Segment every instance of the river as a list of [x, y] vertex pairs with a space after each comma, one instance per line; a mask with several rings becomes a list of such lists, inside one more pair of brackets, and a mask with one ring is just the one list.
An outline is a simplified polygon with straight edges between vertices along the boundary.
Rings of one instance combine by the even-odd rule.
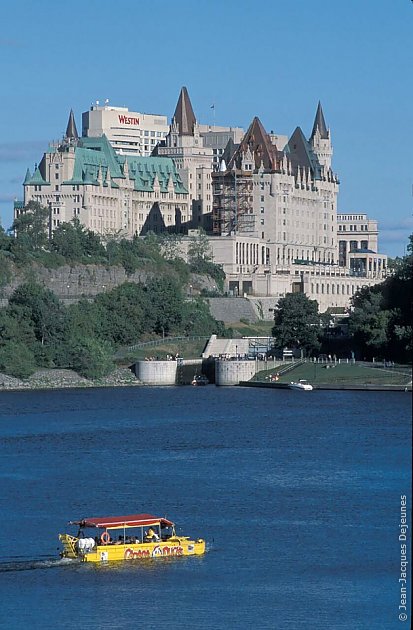
[[[309, 392], [208, 386], [159, 388], [144, 387], [0, 393], [0, 508], [1, 516], [0, 557], [0, 627], [10, 629], [134, 628], [243, 629], [390, 629], [404, 627], [398, 619], [400, 558], [399, 528], [401, 495], [410, 496], [411, 397], [409, 393], [317, 391]], [[207, 554], [198, 558], [161, 559], [95, 566], [58, 559], [58, 533], [66, 531], [68, 519], [141, 512], [170, 517], [185, 534], [207, 538]]]

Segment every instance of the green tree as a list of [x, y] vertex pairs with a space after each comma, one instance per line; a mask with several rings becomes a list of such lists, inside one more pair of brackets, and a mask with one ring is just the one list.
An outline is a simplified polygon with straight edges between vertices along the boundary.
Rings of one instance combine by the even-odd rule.
[[272, 329], [272, 333], [276, 341], [276, 347], [281, 348], [285, 347], [302, 349], [309, 353], [316, 351], [320, 348], [320, 343], [319, 338], [321, 333], [320, 322], [320, 316], [318, 312], [318, 305], [315, 300], [311, 300], [305, 295], [301, 293], [291, 293], [280, 299], [274, 310], [274, 326]]
[[166, 260], [174, 260], [178, 258], [182, 260], [182, 253], [181, 249], [182, 243], [182, 235], [174, 233], [168, 233], [166, 232], [161, 234], [160, 241], [160, 245], [162, 254]]
[[190, 238], [188, 249], [188, 260], [191, 265], [198, 265], [201, 261], [208, 262], [212, 262], [212, 254], [210, 246], [208, 237], [204, 230], [200, 229], [198, 234]]
[[[41, 347], [38, 350], [37, 358], [43, 365], [53, 360], [53, 356], [57, 346], [61, 343], [65, 330], [65, 311], [63, 306], [59, 302], [56, 296], [49, 290], [40, 285], [33, 282], [28, 282], [19, 286], [12, 295], [9, 301], [9, 305], [11, 312], [17, 314], [20, 319], [26, 319], [32, 323], [34, 334], [36, 339]], [[13, 309], [17, 307], [17, 311]]]
[[112, 359], [113, 352], [111, 346], [106, 342], [100, 341], [94, 338], [86, 337], [76, 337], [69, 340], [68, 347], [68, 365], [81, 375], [87, 378], [100, 378], [107, 375], [113, 370], [114, 366]]
[[29, 201], [20, 215], [16, 217], [11, 228], [16, 234], [15, 244], [20, 248], [28, 252], [34, 252], [48, 248], [48, 237], [49, 209], [42, 206], [36, 201]]
[[9, 252], [5, 252], [0, 250], [0, 295], [4, 286], [11, 282], [12, 276], [12, 269], [11, 262], [8, 256]]
[[150, 311], [148, 295], [142, 285], [129, 283], [125, 283], [120, 286], [107, 293], [97, 296], [95, 303], [99, 310], [100, 314], [100, 335], [105, 339], [111, 342], [116, 346], [121, 345], [127, 345], [136, 342], [147, 331], [148, 323], [147, 313]]
[[383, 282], [375, 286], [362, 288], [352, 299], [352, 310], [349, 320], [349, 330], [360, 353], [368, 358], [376, 355], [399, 361], [411, 361], [412, 343], [412, 274], [413, 252], [413, 235], [410, 235], [407, 250], [407, 255], [398, 260], [392, 275]]
[[78, 219], [74, 219], [71, 223], [63, 223], [56, 228], [53, 233], [51, 244], [53, 250], [64, 257], [68, 262], [79, 261], [85, 256], [84, 245], [84, 239], [85, 231]]
[[215, 320], [211, 314], [208, 303], [202, 297], [197, 297], [189, 301], [184, 302], [182, 309], [182, 332], [187, 336], [195, 335], [196, 336], [202, 336], [216, 334], [220, 337], [226, 337], [226, 330], [223, 322]]
[[4, 253], [9, 251], [10, 250], [10, 246], [12, 242], [12, 237], [7, 234], [1, 225], [0, 226], [0, 252]]
[[154, 332], [158, 334], [167, 335], [174, 331], [179, 331], [182, 321], [183, 299], [182, 288], [179, 282], [173, 278], [165, 277], [160, 277], [149, 282], [145, 289], [148, 297], [149, 305], [149, 309], [146, 314], [147, 318], [151, 323], [151, 327]]
[[17, 341], [32, 349], [36, 346], [36, 340], [32, 322], [27, 316], [27, 311], [19, 306], [15, 305], [13, 306], [9, 306], [0, 310], [0, 346], [9, 341]]
[[93, 301], [82, 299], [77, 302], [66, 307], [66, 337], [77, 332], [83, 336], [100, 338], [105, 339], [102, 328], [104, 324], [104, 320], [106, 315], [102, 309], [98, 297]]
[[0, 345], [0, 371], [17, 378], [27, 378], [36, 370], [36, 364], [33, 352], [22, 342], [14, 340], [7, 340], [6, 342]]
[[382, 294], [380, 288], [374, 287], [375, 291], [368, 287], [364, 287], [353, 297], [353, 311], [349, 320], [349, 331], [355, 341], [357, 347], [370, 358], [375, 355], [385, 353], [387, 342], [387, 332], [390, 316], [390, 312], [384, 308], [385, 302]]

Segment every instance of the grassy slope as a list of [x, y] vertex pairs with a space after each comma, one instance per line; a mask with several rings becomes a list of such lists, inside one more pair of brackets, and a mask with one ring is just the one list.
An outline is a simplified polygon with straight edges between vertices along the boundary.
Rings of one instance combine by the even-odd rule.
[[242, 336], [255, 336], [266, 337], [271, 336], [271, 330], [273, 326], [273, 321], [258, 321], [260, 322], [251, 323], [235, 322], [230, 324], [226, 324], [226, 328], [232, 328], [233, 331], [238, 333]]
[[174, 342], [169, 342], [166, 340], [158, 345], [150, 345], [144, 346], [128, 353], [116, 362], [119, 364], [126, 364], [133, 361], [146, 359], [144, 357], [159, 357], [159, 359], [165, 359], [167, 354], [175, 356], [178, 353], [180, 357], [187, 359], [192, 358], [201, 358], [201, 355], [207, 342], [202, 340], [182, 340]]
[[[293, 380], [305, 379], [314, 384], [399, 384], [404, 385], [411, 381], [412, 378], [411, 373], [397, 367], [389, 369], [366, 367], [362, 365], [341, 364], [337, 364], [336, 367], [327, 369], [321, 364], [306, 363], [285, 374], [280, 377], [279, 382], [289, 382]], [[265, 380], [265, 376], [275, 371], [270, 369], [267, 373], [261, 373], [261, 380]]]

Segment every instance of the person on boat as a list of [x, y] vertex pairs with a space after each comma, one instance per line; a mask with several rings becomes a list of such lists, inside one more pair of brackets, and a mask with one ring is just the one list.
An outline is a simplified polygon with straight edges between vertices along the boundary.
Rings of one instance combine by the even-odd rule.
[[159, 537], [157, 533], [151, 528], [149, 528], [145, 535], [145, 540], [148, 542], [154, 542], [159, 540]]

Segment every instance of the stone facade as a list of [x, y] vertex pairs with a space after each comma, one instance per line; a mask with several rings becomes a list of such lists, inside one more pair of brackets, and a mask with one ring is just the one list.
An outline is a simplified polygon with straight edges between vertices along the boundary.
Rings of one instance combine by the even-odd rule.
[[[215, 235], [210, 240], [214, 261], [223, 266], [229, 292], [236, 295], [270, 296], [281, 297], [290, 292], [303, 292], [318, 301], [320, 310], [348, 307], [351, 298], [359, 288], [382, 281], [386, 273], [386, 256], [377, 254], [377, 233], [374, 237], [376, 224], [362, 214], [358, 220], [360, 234], [367, 240], [346, 242], [344, 234], [352, 234], [345, 227], [347, 220], [337, 213], [339, 181], [331, 166], [333, 152], [330, 133], [325, 124], [323, 112], [319, 103], [311, 136], [307, 141], [299, 126], [285, 145], [285, 137], [267, 133], [258, 118], [254, 118], [240, 145], [222, 160], [219, 171], [213, 174], [213, 230]], [[344, 264], [340, 252], [347, 251], [344, 247], [351, 247]]]
[[365, 276], [371, 278], [382, 276], [386, 272], [387, 260], [387, 256], [378, 253], [378, 225], [376, 220], [369, 219], [366, 214], [360, 214], [352, 213], [350, 214], [339, 214], [337, 218], [338, 224], [338, 233], [339, 265], [347, 268], [349, 272], [360, 277]]
[[68, 136], [56, 146], [50, 146], [32, 174], [28, 169], [24, 183], [24, 203], [15, 203], [15, 218], [24, 210], [24, 206], [33, 199], [50, 210], [50, 232], [62, 223], [77, 218], [86, 227], [104, 236], [119, 234], [130, 238], [136, 235], [143, 235], [150, 231], [157, 233], [174, 229], [185, 231], [193, 225], [192, 206], [190, 197], [171, 159], [166, 157], [123, 156], [116, 154], [105, 136], [98, 138], [80, 138], [76, 136]]
[[204, 146], [212, 149], [213, 153], [213, 166], [214, 170], [218, 170], [227, 145], [230, 141], [235, 145], [240, 143], [245, 133], [244, 129], [237, 127], [230, 127], [199, 125], [199, 131], [203, 141]]
[[[254, 118], [246, 134], [240, 128], [210, 127], [198, 125], [186, 88], [182, 88], [168, 135], [154, 150], [152, 158], [116, 153], [106, 137], [78, 137], [72, 111], [63, 141], [50, 147], [33, 173], [27, 172], [24, 184], [24, 202], [15, 203], [15, 216], [19, 215], [31, 199], [50, 209], [50, 231], [76, 217], [85, 226], [104, 236], [119, 234], [126, 237], [164, 231], [186, 233], [199, 228], [207, 230], [214, 262], [222, 265], [226, 275], [226, 288], [229, 294], [278, 298], [289, 292], [303, 292], [319, 302], [320, 309], [349, 306], [351, 297], [360, 287], [380, 282], [387, 273], [387, 256], [378, 253], [377, 223], [363, 214], [337, 214], [339, 180], [332, 168], [333, 151], [330, 134], [319, 103], [311, 135], [308, 140], [298, 126], [290, 138], [272, 131], [267, 133], [258, 118]], [[184, 255], [188, 248], [188, 238], [181, 244]]]
[[159, 156], [165, 156], [172, 158], [184, 185], [188, 191], [192, 204], [193, 227], [209, 228], [209, 221], [212, 211], [212, 191], [211, 178], [213, 167], [213, 149], [204, 145], [204, 141], [194, 114], [187, 90], [184, 86], [181, 91], [168, 135], [164, 144], [159, 146], [156, 151]]

